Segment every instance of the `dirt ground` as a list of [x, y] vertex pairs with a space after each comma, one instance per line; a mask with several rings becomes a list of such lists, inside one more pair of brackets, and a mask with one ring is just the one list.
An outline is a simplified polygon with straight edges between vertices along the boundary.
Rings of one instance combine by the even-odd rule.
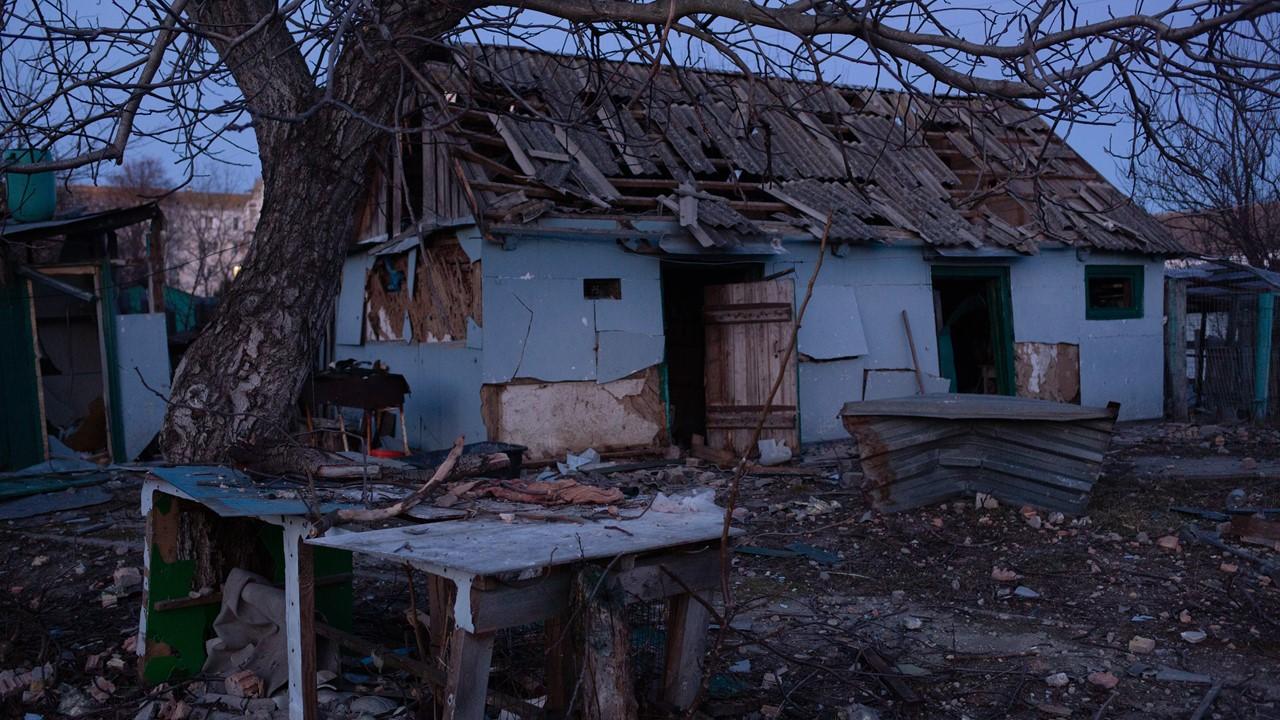
[[[1120, 426], [1086, 518], [1059, 518], [1009, 507], [977, 508], [973, 497], [890, 516], [867, 512], [851, 444], [838, 443], [810, 449], [796, 465], [814, 471], [810, 476], [748, 476], [743, 481], [739, 527], [746, 530], [734, 559], [730, 628], [708, 660], [711, 672], [700, 712], [703, 716], [761, 718], [1188, 718], [1218, 688], [1205, 718], [1280, 718], [1280, 590], [1251, 563], [1187, 538], [1173, 544], [1185, 524], [1214, 531], [1216, 522], [1172, 511], [1181, 505], [1223, 512], [1233, 489], [1245, 491], [1231, 502], [1248, 507], [1280, 508], [1280, 432], [1254, 429], [1144, 424]], [[142, 566], [137, 478], [124, 477], [108, 484], [114, 497], [110, 504], [0, 523], [0, 718], [147, 718], [171, 715], [177, 700], [186, 701], [191, 718], [242, 717], [226, 707], [201, 704], [204, 677], [161, 688], [140, 688], [132, 649], [142, 596], [130, 570]], [[357, 630], [390, 647], [412, 646], [412, 635], [402, 621], [407, 602], [404, 576], [397, 568], [359, 562], [356, 575]], [[410, 683], [351, 658], [335, 688], [321, 693], [330, 717], [413, 716]], [[601, 475], [601, 481], [649, 493], [712, 487], [723, 505], [728, 473], [711, 467], [683, 465]], [[493, 687], [533, 698], [540, 692], [536, 631], [504, 636], [497, 646]], [[633, 615], [638, 669], [653, 672], [642, 653], [662, 635], [660, 611], [640, 608]], [[1280, 551], [1227, 537], [1228, 544], [1276, 562]], [[382, 703], [353, 701], [373, 696], [389, 698]]]

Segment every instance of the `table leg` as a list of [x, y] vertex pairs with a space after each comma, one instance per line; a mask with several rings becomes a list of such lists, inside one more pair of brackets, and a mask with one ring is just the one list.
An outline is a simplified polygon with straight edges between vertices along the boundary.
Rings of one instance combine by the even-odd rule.
[[710, 614], [707, 608], [690, 594], [681, 594], [672, 597], [668, 602], [665, 665], [663, 683], [665, 702], [683, 710], [690, 707], [696, 698], [702, 678]]
[[545, 620], [544, 629], [545, 634], [544, 643], [547, 699], [544, 706], [548, 717], [562, 717], [567, 710], [574, 688], [576, 677], [572, 638], [568, 633], [569, 616], [565, 614]]
[[445, 709], [444, 720], [483, 720], [494, 638], [494, 633], [473, 634], [463, 629], [455, 629], [450, 642], [449, 665], [444, 701]]
[[283, 533], [285, 569], [285, 611], [288, 671], [289, 720], [315, 720], [317, 716], [316, 657], [314, 615], [314, 573], [311, 547], [303, 542], [308, 532], [308, 524], [299, 518], [286, 518]]

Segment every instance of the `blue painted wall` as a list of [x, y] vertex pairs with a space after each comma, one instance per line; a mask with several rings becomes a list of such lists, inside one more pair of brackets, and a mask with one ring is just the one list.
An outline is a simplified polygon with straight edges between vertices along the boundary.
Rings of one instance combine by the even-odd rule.
[[[809, 349], [803, 332], [798, 348], [802, 356], [798, 368], [802, 443], [847, 438], [838, 414], [845, 403], [863, 399], [863, 389], [870, 373], [879, 373], [879, 379], [892, 378], [893, 382], [905, 381], [903, 395], [916, 392], [910, 349], [901, 316], [904, 309], [909, 315], [922, 372], [936, 376], [938, 365], [933, 305], [929, 266], [923, 262], [920, 247], [867, 247], [849, 249], [844, 256], [827, 255], [814, 285], [852, 287], [867, 346], [867, 354], [849, 359], [819, 360], [805, 359]], [[797, 306], [802, 300], [817, 257], [817, 244], [789, 244], [789, 253], [770, 264], [769, 273], [794, 268]], [[803, 322], [806, 327], [824, 327], [840, 321], [844, 308], [811, 302]], [[886, 373], [891, 370], [908, 371], [899, 373]]]
[[[663, 361], [660, 261], [652, 256], [629, 253], [608, 237], [584, 237], [573, 228], [556, 229], [552, 222], [550, 234], [520, 239], [511, 247], [482, 243], [484, 328], [464, 343], [431, 344], [391, 343], [351, 345], [352, 304], [362, 301], [363, 286], [352, 297], [344, 287], [337, 315], [348, 332], [340, 333], [337, 358], [380, 359], [406, 376], [414, 392], [407, 409], [412, 444], [444, 448], [460, 430], [473, 440], [485, 437], [480, 412], [480, 385], [518, 380], [608, 382]], [[908, 311], [922, 371], [936, 377], [938, 364], [930, 268], [917, 245], [849, 249], [843, 256], [828, 255], [816, 283], [821, 288], [804, 321], [807, 328], [844, 327], [856, 319], [844, 298], [853, 298], [861, 328], [833, 341], [824, 334], [801, 333], [799, 379], [801, 438], [805, 442], [846, 438], [838, 413], [845, 402], [863, 399], [863, 387], [907, 395], [916, 391], [911, 356], [900, 313]], [[1086, 262], [1101, 264], [1142, 264], [1145, 268], [1144, 317], [1135, 320], [1085, 321], [1084, 265], [1073, 250], [1046, 250], [1036, 256], [982, 260], [981, 265], [1009, 265], [1015, 342], [1075, 343], [1080, 345], [1082, 402], [1092, 406], [1121, 401], [1123, 419], [1158, 417], [1162, 411], [1162, 262], [1094, 252]], [[798, 304], [816, 259], [817, 243], [789, 242], [786, 253], [765, 261], [767, 274], [793, 269]], [[589, 300], [583, 296], [584, 278], [619, 278], [621, 299]], [[351, 257], [344, 278], [362, 282], [364, 257]], [[829, 357], [840, 348], [859, 348], [857, 357]]]
[[[1082, 261], [1072, 249], [1051, 249], [1034, 256], [1010, 260], [1015, 342], [1075, 343], [1080, 346], [1081, 402], [1085, 405], [1102, 406], [1113, 400], [1121, 403], [1121, 420], [1156, 418], [1163, 414], [1163, 260], [1138, 256], [1092, 252]], [[1143, 317], [1119, 320], [1086, 320], [1085, 264], [1140, 265], [1144, 267]]]

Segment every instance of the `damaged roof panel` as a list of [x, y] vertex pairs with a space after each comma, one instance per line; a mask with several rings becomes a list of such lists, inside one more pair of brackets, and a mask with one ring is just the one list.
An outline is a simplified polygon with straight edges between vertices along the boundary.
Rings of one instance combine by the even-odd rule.
[[[834, 211], [832, 238], [845, 243], [911, 238], [936, 246], [990, 245], [1032, 254], [1042, 240], [1133, 253], [1178, 254], [1184, 251], [1167, 230], [1112, 187], [1031, 112], [981, 98], [919, 96], [685, 68], [586, 59], [508, 47], [459, 45], [450, 63], [437, 62], [427, 71], [451, 106], [433, 110], [455, 119], [462, 145], [453, 152], [494, 161], [475, 165], [472, 181], [482, 213], [515, 186], [550, 205], [547, 212], [580, 215], [680, 216], [667, 201], [683, 183], [698, 187], [701, 221], [680, 223], [704, 246], [735, 247], [732, 235], [750, 227], [772, 236], [823, 225], [826, 213]], [[485, 114], [504, 117], [503, 123], [476, 123]], [[510, 159], [493, 151], [506, 146]]]

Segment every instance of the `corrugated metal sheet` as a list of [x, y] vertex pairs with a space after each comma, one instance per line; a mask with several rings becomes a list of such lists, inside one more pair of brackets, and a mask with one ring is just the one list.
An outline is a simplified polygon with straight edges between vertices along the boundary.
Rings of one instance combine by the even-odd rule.
[[1084, 514], [1109, 443], [1119, 405], [1101, 409], [1029, 399], [979, 395], [928, 395], [906, 398], [850, 403], [841, 411], [845, 428], [857, 439], [864, 478], [863, 489], [872, 505], [880, 511], [900, 511], [984, 491], [1005, 503], [1073, 514]]

